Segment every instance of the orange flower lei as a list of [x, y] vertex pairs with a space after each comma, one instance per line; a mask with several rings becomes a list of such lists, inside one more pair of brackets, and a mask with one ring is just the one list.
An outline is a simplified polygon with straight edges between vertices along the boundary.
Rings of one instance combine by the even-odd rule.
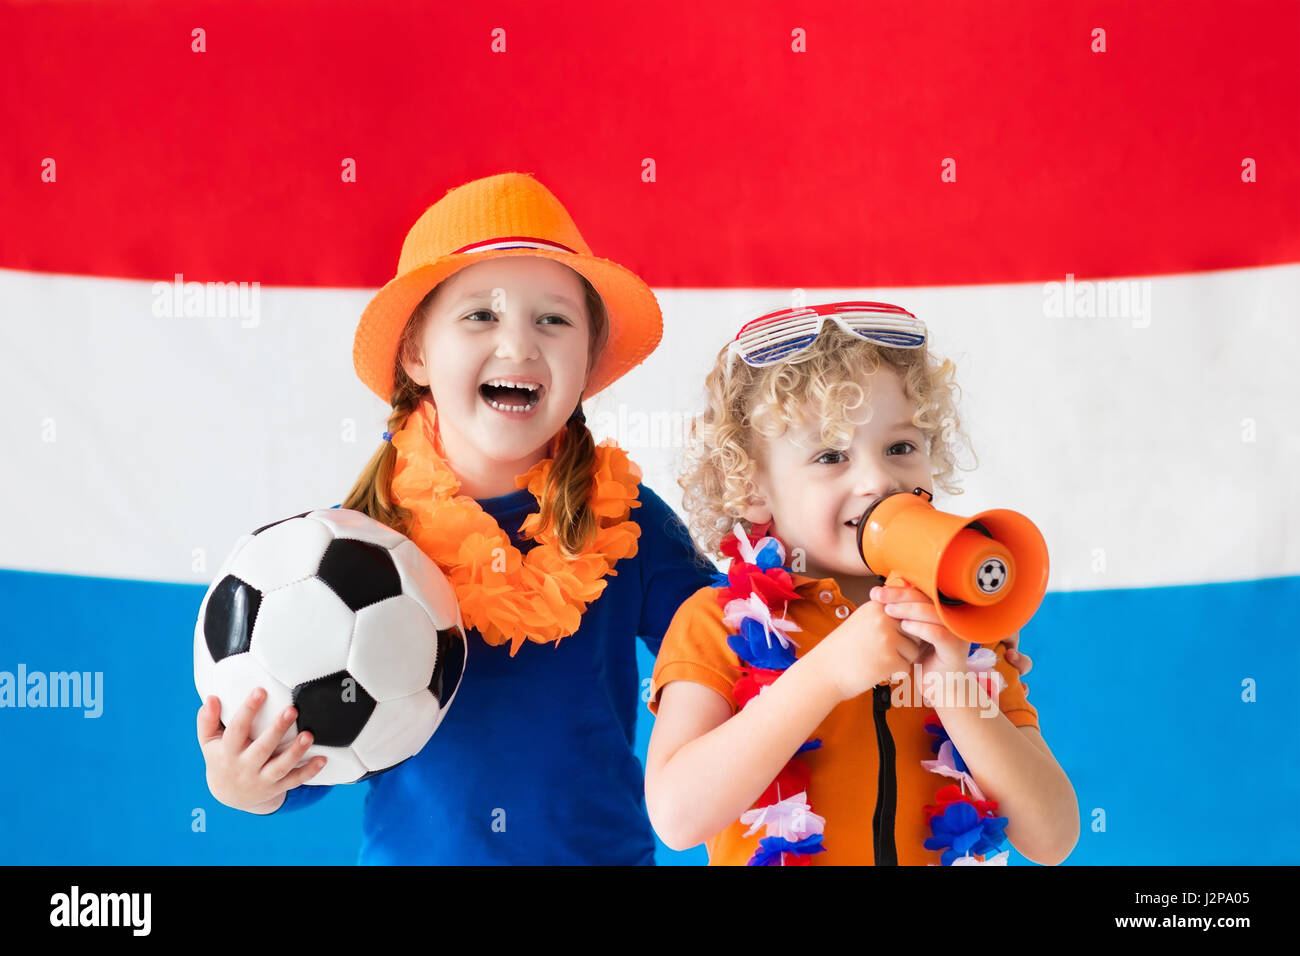
[[[398, 453], [390, 489], [395, 502], [413, 513], [410, 537], [441, 569], [455, 589], [464, 625], [478, 630], [488, 644], [497, 646], [510, 641], [512, 658], [524, 641], [555, 643], [578, 630], [583, 612], [603, 591], [617, 561], [637, 554], [640, 527], [628, 518], [631, 509], [642, 505], [637, 499], [641, 471], [622, 449], [608, 440], [596, 447], [596, 464], [589, 504], [597, 518], [597, 531], [587, 549], [571, 560], [563, 555], [552, 528], [541, 528], [537, 512], [526, 518], [519, 532], [539, 543], [523, 556], [489, 514], [473, 498], [458, 494], [460, 482], [446, 462], [433, 404], [426, 397], [391, 440]], [[541, 500], [552, 464], [547, 457], [515, 481]]]

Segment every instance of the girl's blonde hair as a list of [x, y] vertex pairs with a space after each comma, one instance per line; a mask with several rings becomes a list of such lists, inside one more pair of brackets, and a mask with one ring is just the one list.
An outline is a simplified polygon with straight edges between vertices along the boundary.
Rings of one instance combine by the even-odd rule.
[[[539, 504], [539, 518], [543, 529], [553, 525], [561, 550], [571, 558], [584, 550], [596, 531], [596, 518], [587, 504], [595, 466], [595, 442], [584, 420], [571, 415], [562, 434], [558, 455], [553, 464]], [[398, 450], [386, 440], [372, 457], [340, 507], [359, 511], [409, 537], [411, 513], [394, 502], [389, 491]], [[431, 389], [417, 384], [406, 374], [401, 358], [418, 359], [417, 343], [427, 320], [429, 307], [438, 287], [433, 288], [414, 309], [399, 340], [387, 432], [396, 434]], [[582, 284], [589, 328], [589, 372], [608, 340], [608, 315], [603, 299], [587, 279], [575, 270]]]
[[900, 349], [881, 346], [829, 324], [812, 345], [792, 358], [764, 368], [753, 368], [737, 358], [729, 364], [728, 347], [722, 348], [706, 380], [707, 410], [693, 420], [688, 434], [684, 468], [679, 479], [691, 532], [704, 551], [718, 558], [720, 543], [738, 521], [748, 530], [751, 524], [740, 515], [758, 491], [755, 478], [764, 442], [808, 421], [807, 414], [821, 422], [821, 439], [828, 448], [846, 448], [854, 430], [853, 410], [869, 404], [870, 396], [861, 379], [886, 364], [900, 375], [905, 395], [917, 406], [912, 421], [925, 435], [936, 484], [951, 495], [964, 493], [954, 480], [957, 439], [964, 438], [956, 408], [960, 390], [953, 379], [956, 367], [948, 358], [939, 363], [926, 348]]

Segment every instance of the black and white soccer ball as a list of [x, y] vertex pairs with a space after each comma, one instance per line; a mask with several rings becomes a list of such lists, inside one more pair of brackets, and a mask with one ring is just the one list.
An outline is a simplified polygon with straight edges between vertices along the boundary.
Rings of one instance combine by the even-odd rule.
[[299, 714], [274, 751], [280, 754], [304, 729], [314, 736], [298, 767], [320, 754], [327, 762], [307, 785], [354, 783], [391, 768], [419, 752], [430, 739], [452, 703], [465, 667], [466, 641], [455, 592], [436, 564], [410, 539], [357, 511], [326, 508], [278, 521], [241, 536], [219, 570], [200, 607], [194, 638], [194, 680], [201, 699], [217, 695], [225, 723], [257, 686], [268, 693], [252, 724], [251, 737], [260, 736], [291, 703]]
[[998, 592], [1005, 585], [1008, 575], [1006, 566], [1001, 559], [994, 557], [989, 557], [981, 565], [977, 573], [977, 585], [984, 594], [992, 594]]

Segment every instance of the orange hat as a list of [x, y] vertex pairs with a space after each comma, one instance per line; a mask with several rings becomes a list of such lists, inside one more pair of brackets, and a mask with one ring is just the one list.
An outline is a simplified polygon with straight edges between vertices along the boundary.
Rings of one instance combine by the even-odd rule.
[[354, 338], [354, 365], [360, 380], [386, 403], [391, 399], [397, 350], [401, 334], [415, 307], [438, 283], [467, 266], [486, 259], [524, 255], [548, 258], [561, 262], [584, 276], [600, 294], [608, 312], [609, 332], [606, 346], [594, 365], [583, 398], [590, 398], [640, 363], [657, 347], [662, 335], [662, 313], [650, 286], [629, 270], [609, 260], [595, 257], [566, 210], [549, 190], [529, 174], [510, 172], [479, 179], [452, 189], [419, 217], [404, 240], [396, 275], [372, 299], [364, 310]]

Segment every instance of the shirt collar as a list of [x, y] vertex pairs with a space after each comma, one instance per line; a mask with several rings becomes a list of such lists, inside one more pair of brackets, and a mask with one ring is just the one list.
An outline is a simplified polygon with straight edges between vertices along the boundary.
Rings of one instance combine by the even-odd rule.
[[791, 572], [791, 576], [795, 589], [806, 597], [819, 595], [823, 591], [831, 591], [832, 599], [826, 603], [830, 604], [841, 602], [847, 605], [856, 606], [852, 600], [843, 595], [837, 580], [833, 577], [819, 579]]
[[836, 599], [843, 599], [838, 583], [834, 577], [819, 579], [797, 574], [792, 572], [791, 576], [795, 588], [798, 592], [806, 589], [818, 591], [823, 590], [831, 590]]

